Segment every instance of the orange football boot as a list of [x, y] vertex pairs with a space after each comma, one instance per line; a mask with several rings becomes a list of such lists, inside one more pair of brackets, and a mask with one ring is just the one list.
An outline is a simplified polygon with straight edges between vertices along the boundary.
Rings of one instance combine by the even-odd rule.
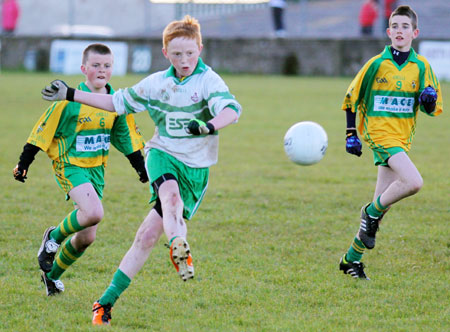
[[93, 304], [93, 310], [92, 308], [93, 313], [93, 317], [92, 322], [93, 325], [110, 325], [111, 315], [112, 306], [108, 304], [106, 305], [101, 305], [98, 301]]
[[191, 255], [189, 246], [186, 240], [182, 237], [176, 237], [172, 242], [170, 249], [170, 257], [173, 264], [176, 270], [184, 282], [190, 279], [194, 278], [194, 271], [193, 260]]

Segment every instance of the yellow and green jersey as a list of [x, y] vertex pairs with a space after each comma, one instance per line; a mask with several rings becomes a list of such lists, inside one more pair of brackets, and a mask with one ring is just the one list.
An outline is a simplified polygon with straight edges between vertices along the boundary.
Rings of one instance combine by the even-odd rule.
[[[146, 143], [137, 128], [133, 115], [121, 116], [114, 112], [110, 112], [74, 102], [62, 101], [53, 103], [40, 118], [34, 127], [27, 141], [45, 151], [52, 160], [87, 168], [107, 165], [109, 149], [111, 144], [124, 154], [127, 155], [143, 148]], [[76, 89], [89, 92], [89, 88], [82, 82]], [[107, 87], [110, 94], [115, 93], [108, 83]]]
[[359, 121], [358, 130], [370, 148], [382, 148], [401, 147], [408, 152], [415, 132], [417, 113], [419, 109], [426, 114], [425, 109], [419, 103], [418, 99], [421, 92], [426, 86], [432, 86], [437, 92], [436, 110], [430, 116], [437, 116], [443, 112], [443, 103], [440, 85], [427, 60], [412, 49], [407, 60], [400, 67], [394, 60], [388, 45], [383, 52], [369, 60], [354, 78], [347, 91], [342, 106], [343, 110], [351, 109], [354, 113], [359, 111]]

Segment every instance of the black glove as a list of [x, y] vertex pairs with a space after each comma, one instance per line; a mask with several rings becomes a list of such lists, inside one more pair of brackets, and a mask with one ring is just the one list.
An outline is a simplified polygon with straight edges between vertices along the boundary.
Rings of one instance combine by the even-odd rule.
[[24, 169], [19, 163], [13, 170], [13, 175], [15, 179], [15, 180], [19, 181], [23, 183], [26, 181], [24, 180], [28, 178], [26, 176], [27, 172], [27, 169]]
[[187, 127], [186, 130], [187, 133], [198, 136], [199, 135], [205, 135], [212, 134], [216, 131], [214, 125], [209, 122], [206, 123], [202, 121], [197, 119], [194, 119], [189, 122]]
[[140, 150], [138, 150], [126, 156], [129, 160], [132, 166], [136, 171], [139, 176], [139, 180], [143, 183], [145, 183], [149, 181], [149, 180], [145, 167], [145, 162]]
[[33, 161], [35, 156], [40, 149], [36, 146], [28, 143], [24, 146], [22, 153], [19, 158], [19, 162], [13, 170], [13, 175], [15, 180], [19, 181], [24, 183], [27, 178], [28, 169], [30, 165]]
[[362, 155], [362, 146], [361, 142], [358, 137], [355, 129], [348, 129], [346, 132], [346, 151], [351, 154], [353, 154], [359, 157]]
[[429, 86], [422, 91], [422, 92], [419, 97], [419, 103], [424, 106], [425, 111], [429, 114], [433, 113], [435, 109], [437, 97], [437, 93], [435, 89], [433, 87]]
[[74, 97], [75, 89], [68, 87], [64, 81], [58, 79], [53, 81], [52, 81], [50, 85], [41, 90], [42, 98], [49, 101], [59, 101], [63, 100], [74, 101]]

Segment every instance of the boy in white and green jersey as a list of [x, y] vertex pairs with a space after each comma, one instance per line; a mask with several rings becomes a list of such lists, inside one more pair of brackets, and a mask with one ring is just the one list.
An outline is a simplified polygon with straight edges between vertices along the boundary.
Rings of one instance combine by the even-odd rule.
[[[110, 144], [114, 145], [119, 151], [126, 155], [138, 173], [142, 182], [148, 182], [143, 156], [140, 151], [144, 146], [145, 141], [137, 129], [133, 115], [123, 116], [74, 102], [64, 101], [52, 104], [36, 123], [25, 145], [18, 164], [13, 172], [15, 179], [24, 182], [28, 174], [28, 168], [39, 150], [45, 151], [51, 159], [57, 182], [66, 194], [66, 199], [73, 199], [75, 209], [56, 227], [50, 227], [45, 231], [38, 255], [38, 260], [42, 273], [41, 277], [46, 287], [47, 295], [53, 295], [64, 290], [64, 286], [59, 279], [66, 269], [78, 259], [95, 239], [97, 226], [103, 216], [102, 200], [104, 183], [104, 170], [107, 164]], [[108, 83], [112, 73], [113, 57], [109, 48], [102, 44], [92, 44], [84, 50], [81, 69], [86, 78], [77, 88], [88, 93], [94, 92], [113, 95], [114, 91]], [[61, 249], [55, 260], [55, 255], [61, 244]], [[68, 239], [71, 234], [76, 234]]]
[[217, 163], [218, 139], [218, 133], [193, 138], [192, 134], [186, 133], [186, 127], [191, 120], [196, 119], [206, 123], [215, 117], [225, 108], [230, 108], [238, 115], [240, 111], [240, 106], [231, 94], [221, 78], [199, 58], [196, 67], [191, 75], [183, 79], [177, 78], [174, 66], [166, 70], [151, 75], [131, 88], [118, 90], [113, 96], [113, 102], [118, 113], [132, 114], [138, 112], [147, 111], [154, 122], [157, 129], [154, 136], [147, 144], [148, 149], [154, 148], [169, 154], [190, 167], [199, 168], [209, 167]]
[[392, 44], [381, 53], [368, 61], [359, 72], [348, 88], [342, 107], [347, 116], [346, 147], [347, 152], [360, 156], [362, 146], [356, 131], [356, 113], [359, 112], [359, 124], [358, 129], [364, 140], [373, 152], [374, 162], [378, 169], [378, 176], [373, 201], [362, 208], [360, 227], [347, 253], [341, 258], [340, 269], [345, 273], [357, 278], [367, 279], [361, 259], [365, 250], [374, 248], [376, 233], [382, 218], [389, 208], [395, 203], [418, 192], [423, 184], [421, 175], [406, 153], [410, 150], [416, 126], [417, 115], [419, 110], [430, 116], [437, 116], [443, 112], [443, 103], [440, 85], [427, 60], [411, 48], [412, 41], [419, 33], [416, 13], [408, 6], [400, 6], [391, 15], [387, 32]]
[[183, 20], [171, 22], [163, 32], [163, 54], [171, 62], [171, 67], [165, 71], [154, 73], [133, 87], [119, 90], [112, 96], [89, 94], [68, 87], [64, 82], [57, 80], [41, 92], [46, 100], [72, 100], [121, 114], [128, 114], [147, 111], [156, 125], [154, 137], [147, 143], [147, 159], [146, 164], [151, 184], [151, 201], [157, 201], [138, 230], [133, 244], [121, 262], [110, 285], [93, 307], [93, 325], [109, 324], [111, 317], [111, 309], [120, 295], [129, 285], [131, 280], [142, 267], [152, 249], [164, 232], [169, 242], [171, 261], [182, 280], [186, 281], [194, 277], [194, 268], [189, 245], [186, 239], [187, 229], [184, 219], [189, 220], [196, 212], [204, 196], [208, 184], [209, 168], [217, 162], [218, 152], [218, 130], [223, 128], [237, 121], [241, 112], [241, 106], [235, 99], [224, 82], [211, 68], [204, 64], [200, 57], [202, 46], [200, 27], [196, 19], [186, 16]]

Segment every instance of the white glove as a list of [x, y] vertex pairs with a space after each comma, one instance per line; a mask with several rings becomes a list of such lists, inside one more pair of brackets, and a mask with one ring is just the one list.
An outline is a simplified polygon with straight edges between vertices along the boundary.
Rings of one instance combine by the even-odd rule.
[[45, 87], [41, 92], [43, 99], [50, 101], [58, 101], [65, 100], [74, 101], [74, 97], [75, 89], [68, 87], [64, 81], [60, 80], [53, 80], [50, 85]]

